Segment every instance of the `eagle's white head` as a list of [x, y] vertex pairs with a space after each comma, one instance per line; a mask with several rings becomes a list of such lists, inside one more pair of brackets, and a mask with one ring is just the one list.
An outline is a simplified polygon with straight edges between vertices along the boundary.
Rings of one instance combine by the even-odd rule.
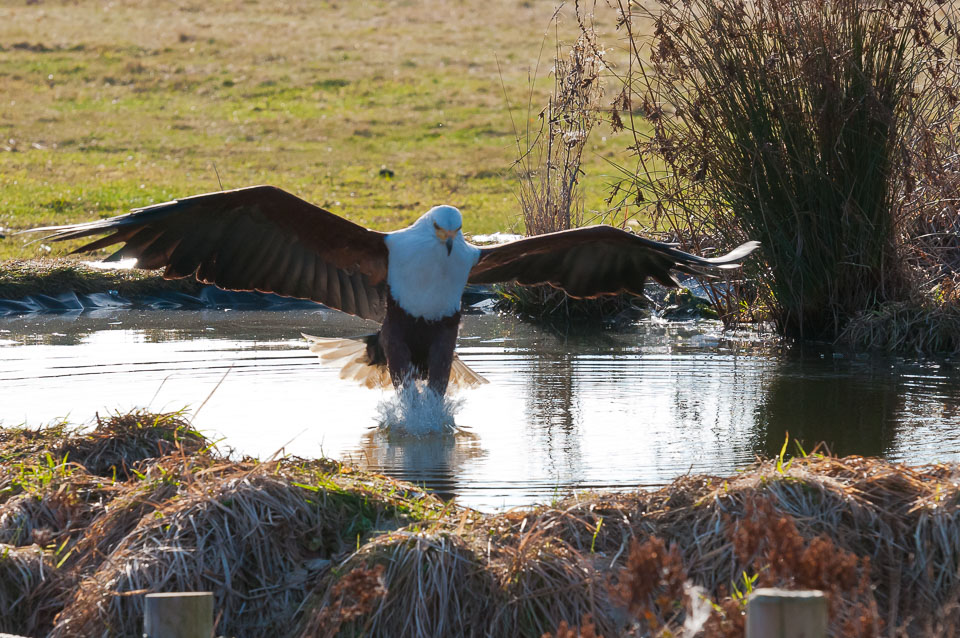
[[410, 314], [428, 319], [437, 319], [455, 313], [460, 308], [460, 299], [470, 270], [479, 258], [479, 249], [465, 242], [462, 232], [462, 216], [457, 207], [442, 205], [430, 209], [408, 228], [389, 234], [386, 240], [389, 253], [388, 266], [388, 284], [394, 299]]
[[450, 255], [456, 239], [462, 240], [462, 215], [457, 208], [447, 205], [441, 205], [432, 208], [415, 222], [412, 228], [417, 228], [419, 232], [425, 235], [432, 232], [438, 241], [444, 245], [448, 255]]

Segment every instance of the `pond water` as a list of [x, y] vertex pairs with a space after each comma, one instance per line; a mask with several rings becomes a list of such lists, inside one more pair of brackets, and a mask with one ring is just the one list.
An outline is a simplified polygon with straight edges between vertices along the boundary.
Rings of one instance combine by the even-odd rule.
[[620, 489], [662, 485], [685, 473], [726, 474], [779, 451], [787, 431], [808, 449], [822, 440], [836, 453], [883, 456], [912, 463], [960, 460], [960, 372], [951, 360], [922, 361], [842, 356], [826, 351], [784, 354], [751, 334], [723, 335], [715, 323], [642, 323], [623, 331], [562, 336], [511, 318], [487, 314], [465, 315], [458, 351], [465, 362], [487, 378], [490, 384], [460, 393], [459, 434], [418, 439], [391, 439], [375, 430], [379, 404], [390, 395], [339, 380], [337, 369], [321, 365], [299, 337], [301, 331], [321, 336], [352, 336], [374, 331], [375, 325], [330, 311], [156, 311], [108, 310], [72, 315], [27, 315], [0, 320], [0, 424], [40, 426], [65, 417], [76, 423], [90, 422], [94, 414], [148, 407], [156, 412], [186, 408], [194, 413], [194, 425], [238, 453], [266, 457], [280, 452], [307, 457], [323, 455], [424, 485], [465, 505], [487, 510], [548, 501], [571, 490]]

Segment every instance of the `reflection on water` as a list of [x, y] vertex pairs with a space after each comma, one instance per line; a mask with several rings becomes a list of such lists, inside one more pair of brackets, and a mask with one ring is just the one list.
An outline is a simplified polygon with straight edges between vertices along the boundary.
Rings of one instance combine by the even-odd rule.
[[113, 311], [75, 316], [35, 316], [0, 320], [0, 422], [39, 425], [67, 416], [74, 422], [88, 422], [96, 412], [144, 407], [161, 410], [204, 407], [195, 416], [195, 425], [239, 452], [265, 457], [280, 450], [303, 456], [327, 455], [421, 484], [470, 506], [492, 508], [544, 501], [571, 489], [620, 489], [663, 484], [686, 472], [729, 473], [761, 456], [777, 455], [787, 432], [807, 449], [823, 440], [835, 453], [877, 455], [914, 462], [960, 460], [960, 436], [953, 427], [960, 415], [960, 374], [951, 361], [916, 362], [888, 359], [838, 357], [829, 352], [782, 353], [750, 336], [724, 336], [711, 324], [646, 324], [624, 332], [561, 337], [509, 318], [485, 315], [466, 316], [458, 350], [465, 361], [491, 383], [461, 395], [464, 404], [456, 419], [463, 433], [420, 440], [391, 438], [375, 429], [379, 406], [388, 395], [340, 381], [337, 370], [321, 366], [299, 338], [300, 330], [323, 336], [351, 336], [372, 332], [377, 326], [332, 312]]
[[390, 468], [389, 473], [396, 478], [420, 484], [445, 499], [455, 497], [459, 492], [458, 477], [470, 460], [479, 459], [486, 455], [479, 436], [464, 430], [454, 433], [445, 433], [427, 437], [396, 437], [379, 429], [361, 436], [360, 450], [345, 455], [343, 460], [357, 466], [375, 469]]
[[804, 374], [801, 369], [772, 379], [767, 388], [758, 413], [758, 420], [766, 426], [757, 431], [764, 437], [759, 449], [768, 456], [778, 453], [787, 433], [806, 442], [827, 442], [831, 451], [839, 455], [855, 454], [874, 456], [883, 456], [892, 450], [896, 416], [901, 410], [896, 379], [883, 375], [850, 376], [822, 371], [812, 370]]

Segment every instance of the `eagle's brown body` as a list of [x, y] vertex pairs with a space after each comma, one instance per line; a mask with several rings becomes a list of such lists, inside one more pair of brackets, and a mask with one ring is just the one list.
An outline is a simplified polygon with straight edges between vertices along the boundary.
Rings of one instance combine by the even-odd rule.
[[437, 320], [429, 320], [413, 316], [404, 310], [392, 297], [388, 295], [386, 315], [380, 331], [367, 340], [367, 356], [372, 365], [386, 365], [394, 386], [400, 386], [411, 374], [415, 379], [426, 380], [430, 388], [441, 394], [445, 394], [449, 381], [460, 320], [460, 312]]

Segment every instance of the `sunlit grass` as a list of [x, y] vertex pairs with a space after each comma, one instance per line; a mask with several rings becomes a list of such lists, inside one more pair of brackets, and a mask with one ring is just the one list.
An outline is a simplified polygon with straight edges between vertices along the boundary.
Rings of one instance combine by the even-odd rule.
[[[462, 208], [469, 233], [522, 229], [511, 166], [517, 154], [504, 88], [521, 129], [527, 116], [535, 119], [549, 89], [553, 31], [539, 57], [554, 6], [546, 2], [477, 4], [439, 7], [427, 2], [314, 4], [304, 0], [283, 4], [250, 2], [192, 6], [129, 1], [108, 6], [82, 3], [74, 6], [16, 5], [0, 7], [0, 175], [0, 229], [0, 259], [33, 257], [46, 249], [9, 233], [23, 228], [96, 219], [169, 198], [260, 183], [274, 184], [362, 223], [389, 230], [409, 222], [431, 206], [445, 201]], [[585, 154], [584, 192], [588, 210], [603, 210], [610, 168], [605, 160], [621, 145], [605, 129], [592, 140]], [[573, 18], [561, 20], [561, 37], [575, 37]], [[536, 76], [531, 113], [527, 112], [531, 76]], [[390, 179], [379, 176], [383, 166], [394, 172]]]

